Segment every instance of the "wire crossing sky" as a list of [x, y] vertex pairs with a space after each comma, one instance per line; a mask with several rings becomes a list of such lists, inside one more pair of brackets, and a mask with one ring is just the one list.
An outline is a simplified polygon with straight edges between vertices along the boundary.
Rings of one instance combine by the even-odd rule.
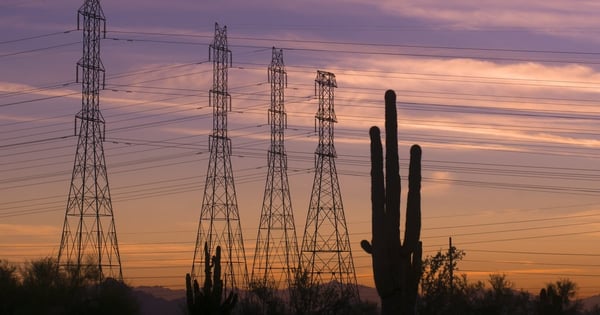
[[[289, 187], [296, 226], [304, 226], [314, 177], [315, 117], [314, 74], [318, 70], [335, 73], [338, 86], [335, 97], [337, 169], [358, 284], [373, 285], [369, 257], [360, 250], [359, 242], [370, 235], [368, 128], [383, 125], [383, 96], [386, 89], [395, 89], [398, 99], [400, 172], [405, 186], [410, 145], [417, 143], [423, 148], [422, 235], [425, 256], [447, 248], [448, 237], [467, 253], [458, 270], [473, 280], [485, 280], [490, 273], [504, 273], [517, 287], [536, 292], [548, 282], [567, 277], [578, 283], [581, 297], [600, 293], [597, 243], [600, 236], [600, 106], [600, 51], [598, 9], [593, 3], [572, 4], [561, 0], [510, 1], [477, 3], [470, 1], [335, 1], [282, 3], [268, 0], [208, 3], [186, 0], [163, 3], [105, 0], [101, 2], [107, 21], [106, 39], [101, 40], [106, 82], [100, 96], [106, 127], [104, 147], [125, 280], [135, 285], [161, 285], [180, 289], [192, 258], [210, 150], [207, 138], [212, 129], [212, 109], [208, 102], [213, 70], [207, 54], [214, 34], [214, 22], [227, 26], [228, 42], [233, 61], [228, 74], [232, 111], [228, 113], [228, 135], [247, 262], [253, 259], [268, 167], [270, 128], [267, 112], [271, 96], [267, 73], [273, 46], [283, 49], [288, 82], [285, 94], [287, 119], [286, 146]], [[81, 107], [81, 92], [73, 71], [82, 54], [81, 32], [76, 30], [76, 13], [81, 4], [70, 1], [6, 0], [0, 6], [0, 257], [18, 263], [48, 255], [57, 256], [77, 137], [73, 137], [73, 114]]]

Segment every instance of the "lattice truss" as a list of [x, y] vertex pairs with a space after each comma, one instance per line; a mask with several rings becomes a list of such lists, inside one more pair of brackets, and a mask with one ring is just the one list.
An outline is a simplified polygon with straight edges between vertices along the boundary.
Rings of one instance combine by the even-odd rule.
[[105, 136], [105, 122], [100, 110], [99, 92], [104, 80], [104, 67], [100, 58], [100, 46], [102, 34], [105, 33], [105, 17], [98, 0], [87, 0], [78, 11], [78, 29], [79, 27], [79, 17], [83, 17], [83, 56], [77, 64], [77, 82], [81, 76], [82, 90], [82, 109], [76, 116], [76, 133], [78, 140], [61, 241], [58, 256], [59, 267], [79, 275], [84, 265], [95, 265], [99, 270], [99, 280], [109, 277], [122, 280], [122, 271], [104, 153], [103, 143]]
[[323, 284], [337, 283], [341, 289], [352, 298], [358, 300], [358, 292], [349, 236], [342, 201], [335, 163], [336, 153], [334, 145], [334, 125], [337, 121], [334, 109], [334, 89], [337, 85], [334, 73], [318, 71], [315, 81], [316, 92], [319, 102], [316, 117], [316, 127], [318, 132], [319, 140], [315, 155], [315, 174], [300, 255], [302, 269], [310, 275], [313, 282]]
[[221, 27], [215, 23], [215, 33], [214, 40], [209, 49], [209, 59], [213, 61], [213, 83], [212, 88], [209, 92], [209, 103], [213, 110], [213, 124], [212, 131], [209, 137], [209, 149], [210, 153], [195, 249], [192, 268], [192, 278], [202, 284], [204, 280], [204, 243], [208, 245], [209, 252], [212, 257], [217, 246], [222, 247], [221, 266], [225, 291], [237, 290], [246, 288], [248, 283], [248, 274], [234, 180], [231, 162], [231, 141], [227, 133], [227, 114], [231, 109], [231, 98], [228, 92], [228, 69], [232, 62], [232, 56], [227, 43], [227, 26]]
[[279, 289], [291, 286], [299, 262], [297, 241], [287, 173], [287, 157], [284, 144], [285, 132], [287, 125], [287, 118], [284, 102], [284, 90], [287, 84], [287, 76], [283, 59], [283, 51], [273, 48], [268, 78], [271, 85], [271, 104], [267, 114], [271, 130], [271, 140], [267, 158], [268, 166], [266, 181], [252, 272], [252, 280], [265, 285]]

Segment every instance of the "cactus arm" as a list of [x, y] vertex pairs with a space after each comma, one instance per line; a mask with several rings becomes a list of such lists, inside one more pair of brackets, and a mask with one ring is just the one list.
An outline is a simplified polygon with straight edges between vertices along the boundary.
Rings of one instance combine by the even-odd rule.
[[383, 152], [380, 137], [380, 130], [376, 127], [370, 128], [371, 146], [371, 172], [372, 182], [371, 189], [372, 211], [372, 245], [363, 240], [363, 248], [367, 247], [371, 250], [374, 276], [376, 287], [380, 296], [389, 296], [393, 294], [393, 286], [394, 280], [390, 277], [389, 272], [391, 265], [390, 249], [389, 246], [390, 242], [387, 231], [381, 227], [388, 224], [388, 213], [385, 212], [386, 206], [384, 201], [386, 196], [384, 184], [383, 159]]
[[406, 217], [404, 241], [403, 248], [408, 252], [413, 252], [416, 248], [420, 239], [421, 221], [421, 198], [420, 194], [421, 184], [421, 156], [422, 154], [420, 146], [414, 144], [411, 149], [409, 168], [409, 189], [407, 197]]
[[422, 276], [422, 242], [419, 241], [417, 244], [412, 256], [412, 262], [409, 255], [408, 258], [410, 264], [407, 269], [407, 277], [405, 294], [406, 302], [403, 306], [405, 309], [403, 313], [406, 314], [415, 314], [415, 306], [417, 298], [418, 292], [418, 287], [420, 280]]
[[205, 275], [204, 279], [203, 292], [206, 292], [205, 293], [210, 291], [212, 287], [211, 270], [210, 258], [210, 254], [208, 248], [207, 242], [206, 241], [204, 245], [204, 249], [205, 261], [204, 259], [205, 265], [205, 271], [204, 269]]
[[372, 228], [373, 242], [383, 242], [385, 237], [384, 230], [380, 228], [386, 222], [385, 203], [384, 173], [383, 170], [383, 157], [382, 146], [380, 138], [380, 131], [378, 127], [373, 127], [370, 129], [371, 149], [371, 190], [372, 212]]
[[[380, 137], [380, 131], [378, 127], [372, 126], [369, 131], [371, 147], [370, 145], [371, 167], [371, 192], [372, 214], [372, 233], [373, 237], [372, 242], [382, 242], [384, 238], [383, 230], [379, 227], [385, 222], [385, 195], [383, 165], [383, 152]], [[365, 252], [372, 254], [373, 246], [366, 240], [361, 240], [361, 246]]]
[[193, 298], [194, 304], [189, 309], [193, 312], [197, 312], [199, 309], [201, 303], [200, 303], [203, 299], [203, 295], [200, 289], [200, 287], [197, 280], [194, 280], [193, 282], [194, 300]]
[[362, 249], [367, 253], [370, 254], [372, 254], [372, 247], [371, 243], [366, 240], [362, 240], [360, 244]]
[[422, 152], [420, 146], [414, 144], [411, 148], [409, 167], [409, 189], [407, 197], [407, 203], [404, 242], [402, 249], [403, 251], [402, 255], [406, 258], [406, 289], [404, 292], [406, 300], [404, 314], [414, 314], [419, 282], [422, 274], [422, 244], [419, 240], [421, 227], [421, 198], [420, 194], [421, 184], [421, 162]]
[[223, 291], [223, 282], [221, 278], [221, 247], [217, 245], [216, 250], [216, 255], [212, 257], [214, 271], [213, 278], [214, 278], [213, 283], [213, 299], [220, 302], [222, 297]]
[[191, 278], [190, 273], [186, 274], [186, 303], [189, 311], [191, 312], [192, 308], [194, 304], [194, 297]]

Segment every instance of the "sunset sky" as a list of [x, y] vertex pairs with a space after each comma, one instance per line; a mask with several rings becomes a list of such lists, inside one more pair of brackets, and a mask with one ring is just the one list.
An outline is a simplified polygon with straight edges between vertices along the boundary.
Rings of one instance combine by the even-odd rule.
[[[229, 132], [233, 147], [232, 161], [245, 247], [250, 270], [263, 195], [269, 134], [267, 117], [270, 95], [267, 72], [273, 46], [283, 49], [288, 78], [286, 94], [288, 171], [298, 240], [302, 239], [313, 177], [314, 153], [316, 146], [314, 80], [317, 70], [333, 71], [338, 79], [335, 93], [337, 166], [358, 281], [373, 286], [370, 257], [359, 248], [360, 240], [370, 238], [369, 126], [383, 126], [383, 94], [391, 88], [397, 92], [402, 183], [405, 188], [410, 144], [417, 143], [423, 148], [422, 236], [426, 256], [447, 248], [449, 236], [456, 247], [467, 252], [459, 267], [472, 281], [485, 280], [490, 273], [505, 273], [517, 288], [537, 293], [546, 283], [568, 277], [579, 285], [579, 297], [600, 294], [600, 23], [600, 4], [594, 1], [538, 0], [475, 1], [387, 0], [273, 1], [103, 0], [108, 29], [100, 51], [106, 71], [106, 89], [101, 92], [101, 109], [106, 121], [105, 153], [125, 280], [134, 285], [160, 285], [181, 289], [192, 261], [207, 164], [208, 136], [212, 122], [208, 99], [213, 67], [208, 61], [208, 48], [214, 33], [214, 22], [227, 26], [234, 63], [228, 74], [233, 110], [229, 115]], [[57, 256], [75, 152], [74, 117], [81, 107], [81, 86], [75, 82], [75, 63], [82, 57], [81, 31], [77, 31], [77, 10], [84, 1], [50, 0], [1, 0], [0, 9], [0, 258], [19, 263], [48, 255]], [[406, 200], [403, 189], [402, 214]]]

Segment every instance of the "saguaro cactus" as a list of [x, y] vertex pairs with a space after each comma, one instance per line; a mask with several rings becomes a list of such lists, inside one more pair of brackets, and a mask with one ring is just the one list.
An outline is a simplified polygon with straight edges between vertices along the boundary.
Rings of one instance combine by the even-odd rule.
[[[222, 300], [223, 290], [223, 282], [221, 278], [221, 266], [220, 262], [221, 256], [221, 247], [217, 246], [215, 256], [212, 257], [212, 264], [208, 250], [207, 243], [204, 244], [205, 259], [205, 278], [202, 290], [200, 290], [199, 284], [195, 279], [192, 283], [190, 274], [186, 274], [186, 297], [189, 314], [202, 314], [217, 315], [230, 314], [237, 301], [237, 294], [230, 292], [225, 300]], [[214, 273], [210, 270], [214, 269]]]
[[415, 314], [415, 306], [419, 283], [422, 271], [422, 244], [420, 240], [421, 219], [420, 198], [421, 174], [421, 148], [417, 145], [412, 146], [410, 152], [409, 179], [404, 242], [400, 241], [400, 198], [401, 188], [399, 171], [396, 100], [395, 91], [387, 90], [385, 96], [385, 119], [386, 141], [385, 178], [384, 180], [383, 155], [379, 127], [370, 127], [371, 153], [371, 190], [372, 212], [372, 239], [371, 243], [365, 240], [361, 241], [361, 247], [372, 256], [373, 271], [376, 288], [381, 300], [381, 308], [382, 314]]

